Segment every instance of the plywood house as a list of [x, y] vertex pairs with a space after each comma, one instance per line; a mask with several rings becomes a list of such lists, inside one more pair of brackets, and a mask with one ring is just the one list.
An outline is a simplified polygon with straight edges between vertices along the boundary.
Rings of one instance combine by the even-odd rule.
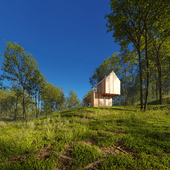
[[88, 106], [90, 102], [91, 106], [92, 107], [110, 106], [112, 106], [112, 99], [115, 95], [116, 96], [120, 95], [120, 81], [114, 72], [113, 71], [102, 80], [91, 90], [87, 93], [83, 100], [85, 106]]

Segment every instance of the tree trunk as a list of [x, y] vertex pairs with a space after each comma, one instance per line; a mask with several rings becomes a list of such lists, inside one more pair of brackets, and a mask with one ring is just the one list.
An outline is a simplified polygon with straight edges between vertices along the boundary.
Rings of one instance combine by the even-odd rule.
[[139, 60], [139, 64], [140, 78], [140, 99], [141, 111], [143, 108], [143, 88], [142, 84], [143, 86], [142, 79], [142, 68], [141, 55], [139, 47], [137, 48], [138, 52]]
[[42, 99], [41, 101], [41, 113], [42, 111]]
[[161, 83], [162, 85], [161, 80], [161, 66], [159, 58], [159, 55], [157, 51], [157, 61], [158, 75], [159, 89], [159, 103], [161, 106], [162, 102], [162, 90]]
[[125, 70], [125, 107], [127, 104], [126, 91], [126, 67]]
[[28, 106], [27, 109], [27, 117], [26, 122], [28, 119]]
[[[134, 105], [134, 90], [132, 90], [132, 105]], [[133, 70], [131, 74], [132, 74], [132, 88], [134, 85], [134, 81]]]
[[9, 119], [11, 116], [11, 107], [10, 105], [9, 112]]
[[24, 101], [25, 97], [25, 89], [23, 87], [23, 119], [25, 122], [25, 99]]
[[149, 71], [149, 61], [147, 47], [147, 42], [148, 44], [147, 39], [147, 30], [146, 28], [145, 37], [145, 54], [147, 65], [147, 84], [146, 91], [145, 100], [144, 111], [146, 111], [147, 104], [148, 98], [149, 84], [149, 80], [150, 76]]
[[15, 122], [16, 120], [16, 107], [15, 109], [14, 116], [13, 120], [14, 119]]
[[132, 101], [132, 105], [134, 105], [134, 93], [133, 91]]
[[17, 98], [15, 110], [14, 117], [14, 121], [16, 121], [17, 117], [17, 113], [18, 109], [17, 111], [18, 99], [18, 95]]
[[156, 99], [158, 99], [158, 79], [156, 82]]
[[40, 98], [38, 94], [38, 96], [38, 116], [39, 114], [39, 110]]
[[[2, 112], [2, 105], [1, 105], [1, 117], [0, 117], [0, 121], [2, 117], [2, 113], [4, 113]], [[1, 103], [2, 104], [2, 103]]]
[[35, 100], [36, 112], [36, 118], [38, 118], [37, 109], [37, 97], [35, 93]]
[[154, 98], [154, 86], [152, 84], [152, 101]]

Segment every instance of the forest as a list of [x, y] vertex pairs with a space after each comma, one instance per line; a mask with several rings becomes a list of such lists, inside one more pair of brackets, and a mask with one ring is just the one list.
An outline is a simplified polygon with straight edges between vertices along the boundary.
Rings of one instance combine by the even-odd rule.
[[118, 76], [121, 81], [121, 94], [119, 97], [113, 98], [113, 105], [134, 105], [134, 103], [139, 102], [140, 104], [141, 110], [146, 110], [147, 102], [159, 98], [159, 104], [162, 104], [162, 96], [170, 94], [170, 53], [169, 49], [170, 37], [170, 27], [169, 23], [170, 15], [169, 7], [170, 5], [169, 1], [156, 1], [150, 0], [146, 2], [145, 0], [138, 1], [110, 0], [111, 9], [112, 13], [104, 15], [107, 20], [107, 32], [113, 32], [112, 36], [114, 37], [115, 42], [121, 46], [121, 51], [113, 53], [113, 55], [104, 60], [100, 66], [96, 67], [89, 80], [92, 87], [94, 86], [108, 74], [113, 70]]
[[[38, 118], [39, 116], [48, 115], [56, 111], [61, 111], [61, 110], [74, 108], [82, 106], [82, 102], [78, 97], [74, 90], [69, 90], [69, 96], [65, 98], [64, 92], [64, 88], [55, 86], [50, 82], [48, 82], [44, 75], [40, 72], [39, 67], [37, 63], [34, 58], [34, 56], [29, 53], [24, 51], [24, 48], [19, 45], [20, 44], [10, 42], [6, 42], [6, 48], [4, 52], [4, 56], [2, 56], [4, 60], [3, 65], [1, 69], [4, 71], [0, 78], [1, 82], [0, 87], [0, 117], [8, 117], [14, 120], [22, 120], [27, 121], [28, 117], [34, 117]], [[10, 87], [3, 85], [3, 80], [8, 79], [10, 82]]]

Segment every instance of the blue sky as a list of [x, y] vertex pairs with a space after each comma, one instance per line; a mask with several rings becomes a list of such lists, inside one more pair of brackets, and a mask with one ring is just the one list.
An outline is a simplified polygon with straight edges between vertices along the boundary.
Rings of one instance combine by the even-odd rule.
[[[5, 48], [5, 41], [9, 41], [16, 42], [24, 48], [24, 50], [32, 54], [39, 65], [39, 69], [44, 75], [53, 85], [63, 87], [66, 96], [68, 96], [69, 88], [75, 91], [80, 99], [91, 89], [89, 78], [95, 69], [97, 67], [109, 56], [118, 51], [121, 47], [114, 43], [114, 38], [112, 37], [112, 33], [106, 33], [107, 29], [106, 26], [107, 20], [103, 18], [105, 14], [109, 14], [111, 11], [109, 0], [31, 0], [27, 1], [19, 0], [2, 0], [0, 4], [0, 52], [3, 56]], [[0, 56], [0, 67], [2, 67], [3, 60]], [[6, 80], [4, 84], [8, 84]], [[1, 69], [0, 74], [2, 74]]]

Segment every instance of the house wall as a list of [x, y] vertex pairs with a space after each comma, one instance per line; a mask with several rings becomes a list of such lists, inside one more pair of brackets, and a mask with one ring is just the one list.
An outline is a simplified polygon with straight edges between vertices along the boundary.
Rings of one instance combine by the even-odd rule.
[[114, 86], [113, 84], [114, 88], [114, 94], [116, 94], [120, 95], [120, 90], [121, 84], [119, 83], [121, 83], [119, 79], [118, 78], [114, 72], [114, 77], [113, 82]]
[[113, 94], [114, 92], [114, 85], [113, 81], [114, 79], [114, 75], [112, 71], [109, 75], [109, 76], [106, 77], [105, 82], [105, 93]]
[[91, 103], [92, 99], [91, 101], [91, 98], [87, 98], [89, 99], [84, 99], [83, 102], [84, 102], [84, 106], [88, 107], [88, 104]]
[[[104, 100], [104, 96], [103, 96], [99, 93], [93, 93], [91, 96], [91, 107], [95, 107], [108, 106], [112, 106], [112, 97], [110, 96], [105, 96], [105, 98]], [[104, 103], [105, 101], [105, 105]]]
[[93, 102], [92, 100], [93, 106], [91, 107], [97, 107], [104, 106], [104, 100], [103, 96], [99, 93], [93, 93]]
[[105, 93], [112, 94], [116, 94], [120, 95], [120, 81], [114, 72], [111, 72], [107, 78], [106, 76], [105, 87]]
[[94, 94], [96, 93], [92, 93], [91, 96], [91, 107], [94, 107]]
[[105, 93], [105, 80], [101, 82], [101, 93]]
[[104, 98], [99, 92], [98, 94], [99, 98], [98, 99], [98, 107], [104, 106]]
[[[114, 72], [111, 72], [110, 74], [97, 85], [96, 84], [95, 89], [96, 87], [98, 91], [99, 90], [98, 87], [99, 87], [98, 85], [101, 84], [101, 92], [99, 93], [92, 93], [90, 97], [86, 100], [86, 106], [89, 103], [91, 103], [91, 107], [95, 107], [108, 106], [112, 106], [112, 97], [118, 95], [120, 95], [120, 83], [121, 83], [120, 81]], [[105, 99], [104, 101], [104, 96], [102, 95], [105, 95]]]
[[108, 96], [105, 96], [105, 106], [112, 106], [112, 97]]
[[112, 71], [109, 76], [110, 78], [110, 82], [109, 80], [110, 86], [109, 93], [112, 94], [114, 93], [114, 81], [113, 83], [114, 79], [114, 73]]

